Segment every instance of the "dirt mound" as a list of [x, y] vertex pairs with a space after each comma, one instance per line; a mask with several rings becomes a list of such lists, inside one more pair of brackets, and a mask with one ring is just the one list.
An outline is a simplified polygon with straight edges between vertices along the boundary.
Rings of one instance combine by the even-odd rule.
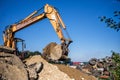
[[93, 76], [85, 74], [85, 73], [79, 71], [79, 70], [71, 68], [71, 67], [63, 65], [57, 64], [54, 65], [49, 63], [45, 60], [39, 55], [36, 55], [28, 58], [22, 62], [18, 57], [12, 54], [4, 53], [1, 52], [0, 55], [0, 80], [95, 80], [97, 79], [93, 77]]
[[97, 80], [94, 76], [90, 75], [84, 73], [79, 70], [72, 68], [68, 66], [59, 64], [55, 64], [62, 72], [66, 73], [69, 77], [74, 79], [77, 80]]
[[6, 53], [0, 52], [0, 80], [28, 80], [28, 76], [27, 72], [25, 68], [25, 66], [20, 59], [16, 56], [15, 55]]
[[63, 72], [60, 71], [57, 66], [51, 64], [44, 60], [40, 55], [35, 55], [37, 56], [33, 56], [28, 59], [25, 60], [26, 63], [24, 64], [28, 65], [40, 62], [42, 62], [43, 66], [43, 68], [42, 68], [41, 72], [38, 73], [38, 77], [39, 76], [38, 80], [72, 80], [68, 75]]

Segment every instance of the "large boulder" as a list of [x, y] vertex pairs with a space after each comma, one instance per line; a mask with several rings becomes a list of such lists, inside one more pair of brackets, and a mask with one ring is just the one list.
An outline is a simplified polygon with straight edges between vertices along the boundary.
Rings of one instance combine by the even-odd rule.
[[28, 74], [25, 68], [25, 66], [20, 59], [16, 56], [12, 54], [1, 52], [0, 53], [0, 80], [28, 80]]
[[37, 55], [30, 57], [30, 58], [25, 60], [25, 64], [28, 65], [34, 64], [37, 63], [42, 62], [42, 64], [43, 64], [41, 69], [43, 70], [38, 71], [40, 72], [36, 74], [38, 74], [38, 80], [73, 80], [65, 73], [60, 71], [57, 66], [53, 65], [49, 63], [45, 60], [39, 55]]
[[49, 61], [52, 60], [59, 60], [62, 56], [62, 50], [61, 45], [56, 44], [58, 43], [52, 42], [48, 44], [43, 50], [43, 58]]

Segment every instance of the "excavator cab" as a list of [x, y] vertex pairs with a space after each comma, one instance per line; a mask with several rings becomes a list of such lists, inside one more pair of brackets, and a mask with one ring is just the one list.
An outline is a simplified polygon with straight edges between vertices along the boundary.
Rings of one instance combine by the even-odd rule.
[[[27, 51], [24, 51], [25, 48], [26, 48], [25, 40], [22, 39], [21, 38], [14, 38], [15, 41], [15, 51], [14, 52], [15, 55], [17, 55], [21, 60], [25, 59], [28, 56], [28, 52]], [[21, 45], [20, 45], [21, 44]], [[19, 46], [20, 46], [20, 47]], [[21, 48], [21, 49], [20, 49]]]

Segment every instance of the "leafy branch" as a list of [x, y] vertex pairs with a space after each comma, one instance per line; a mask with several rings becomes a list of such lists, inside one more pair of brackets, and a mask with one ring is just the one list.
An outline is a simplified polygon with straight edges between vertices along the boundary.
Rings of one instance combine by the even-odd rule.
[[119, 31], [120, 29], [120, 11], [115, 11], [114, 13], [114, 17], [118, 19], [114, 20], [113, 18], [108, 18], [105, 16], [99, 17], [101, 22], [104, 22], [108, 25], [106, 26], [114, 29], [114, 30]]

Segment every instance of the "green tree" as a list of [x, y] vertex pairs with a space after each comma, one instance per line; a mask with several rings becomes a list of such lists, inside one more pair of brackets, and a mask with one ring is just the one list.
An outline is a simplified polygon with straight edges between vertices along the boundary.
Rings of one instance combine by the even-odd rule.
[[27, 51], [23, 53], [26, 53], [26, 55], [24, 55], [24, 59], [25, 59], [31, 56], [37, 55], [41, 55], [41, 52], [37, 51], [31, 52], [33, 51]]
[[115, 63], [115, 65], [116, 65], [114, 70], [112, 70], [113, 75], [115, 79], [116, 80], [120, 80], [120, 53], [112, 52], [112, 58]]
[[36, 55], [40, 55], [42, 54], [38, 51], [31, 52], [30, 50], [29, 55], [32, 56]]
[[[112, 17], [113, 18], [109, 18], [105, 16], [99, 17], [101, 22], [105, 22], [107, 25], [107, 27], [109, 27], [117, 31], [119, 31], [120, 29], [120, 11], [118, 10], [119, 11], [114, 11], [114, 17], [115, 18], [117, 19], [112, 19], [114, 18]], [[114, 0], [116, 1], [120, 3], [120, 0]]]
[[[106, 16], [99, 17], [101, 22], [105, 22], [107, 24], [107, 27], [109, 27], [116, 30], [116, 31], [119, 31], [120, 30], [120, 11], [116, 11], [114, 12], [114, 18], [112, 17], [112, 18], [108, 18]], [[114, 19], [115, 18], [115, 19]]]

